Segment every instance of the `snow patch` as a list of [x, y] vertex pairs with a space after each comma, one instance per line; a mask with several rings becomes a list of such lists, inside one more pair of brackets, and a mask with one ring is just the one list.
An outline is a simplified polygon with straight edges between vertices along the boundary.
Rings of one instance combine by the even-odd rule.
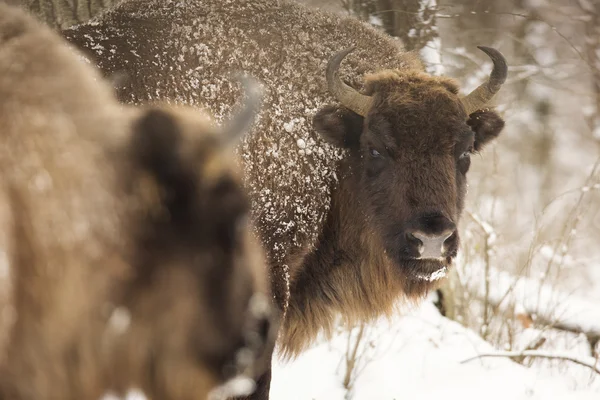
[[422, 274], [417, 274], [416, 277], [421, 280], [432, 282], [443, 278], [447, 275], [447, 269], [446, 267], [442, 267], [442, 268], [428, 275]]
[[209, 393], [208, 400], [221, 400], [226, 399], [231, 397], [244, 396], [248, 396], [254, 391], [256, 384], [254, 380], [247, 377], [242, 376], [238, 376], [233, 378], [224, 384], [215, 389]]
[[462, 400], [479, 400], [483, 398], [495, 400], [548, 400], [552, 399], [589, 400], [598, 399], [598, 393], [590, 389], [571, 390], [562, 376], [550, 377], [535, 369], [529, 369], [506, 358], [480, 359], [465, 363], [460, 362], [482, 353], [495, 352], [494, 348], [475, 333], [455, 322], [442, 317], [432, 303], [426, 302], [419, 307], [402, 315], [395, 315], [390, 322], [381, 319], [365, 327], [362, 341], [358, 348], [355, 368], [351, 376], [351, 387], [347, 390], [343, 384], [346, 373], [346, 358], [349, 346], [355, 343], [359, 326], [349, 332], [341, 332], [328, 341], [315, 346], [290, 362], [274, 360], [271, 393], [272, 400], [347, 400], [398, 399], [417, 398], [421, 400], [438, 400], [442, 398], [458, 398]]
[[112, 313], [108, 322], [109, 329], [117, 334], [122, 334], [127, 331], [130, 325], [131, 321], [131, 316], [130, 311], [123, 307], [117, 307]]

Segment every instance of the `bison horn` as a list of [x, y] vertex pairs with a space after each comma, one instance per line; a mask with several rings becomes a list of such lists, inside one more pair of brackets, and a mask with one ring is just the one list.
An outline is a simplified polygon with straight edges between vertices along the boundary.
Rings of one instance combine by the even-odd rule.
[[326, 71], [326, 79], [330, 93], [344, 106], [356, 113], [364, 117], [366, 116], [373, 103], [372, 97], [360, 93], [346, 84], [339, 78], [338, 71], [340, 65], [343, 59], [357, 47], [354, 46], [339, 52], [330, 58]]
[[243, 105], [241, 110], [225, 125], [224, 130], [227, 136], [225, 140], [232, 143], [244, 135], [250, 128], [258, 114], [259, 114], [262, 102], [262, 91], [260, 86], [256, 80], [250, 77], [238, 75], [235, 78], [240, 81], [244, 90], [247, 95], [247, 99]]
[[461, 102], [466, 110], [467, 116], [485, 106], [500, 89], [502, 85], [505, 81], [507, 76], [507, 65], [504, 56], [497, 50], [493, 48], [481, 46], [477, 47], [491, 58], [494, 66], [488, 81], [482, 84], [465, 97], [461, 98]]

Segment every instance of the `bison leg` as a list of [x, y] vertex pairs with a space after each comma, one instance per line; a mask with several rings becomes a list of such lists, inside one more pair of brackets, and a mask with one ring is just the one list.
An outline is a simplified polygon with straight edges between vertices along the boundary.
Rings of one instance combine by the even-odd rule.
[[251, 394], [247, 396], [243, 397], [235, 397], [228, 400], [269, 400], [270, 385], [271, 381], [272, 361], [273, 349], [271, 349], [268, 365], [265, 369], [264, 373], [257, 379], [256, 383], [256, 387], [255, 391]]
[[[278, 265], [270, 268], [271, 291], [276, 308], [279, 312], [278, 319], [282, 321], [288, 304], [290, 295], [289, 286], [289, 279], [286, 270], [283, 266]], [[251, 395], [244, 397], [236, 397], [229, 400], [269, 400], [272, 366], [272, 359], [276, 343], [276, 334], [271, 343], [268, 344], [265, 350], [265, 359], [267, 360], [264, 367], [264, 371], [256, 381], [256, 389]]]
[[268, 400], [269, 398], [270, 387], [271, 379], [271, 366], [269, 366], [265, 373], [257, 380], [257, 387], [255, 391], [251, 396], [247, 397], [248, 400]]

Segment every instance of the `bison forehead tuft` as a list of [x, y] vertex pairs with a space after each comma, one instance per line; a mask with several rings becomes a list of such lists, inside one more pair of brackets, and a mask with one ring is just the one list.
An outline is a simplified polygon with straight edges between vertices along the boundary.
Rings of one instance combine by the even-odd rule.
[[457, 95], [458, 88], [455, 82], [451, 79], [439, 77], [432, 77], [417, 71], [403, 71], [387, 70], [367, 77], [367, 92], [372, 92], [376, 99], [374, 107], [369, 116], [368, 127], [375, 134], [392, 136], [396, 148], [404, 150], [409, 149], [413, 152], [440, 152], [447, 153], [451, 150], [462, 133], [469, 130], [466, 124], [466, 115]]

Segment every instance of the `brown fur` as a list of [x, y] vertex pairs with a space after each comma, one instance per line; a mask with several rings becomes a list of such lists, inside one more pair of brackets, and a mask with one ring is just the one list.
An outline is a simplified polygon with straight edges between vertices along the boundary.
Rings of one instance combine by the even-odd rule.
[[[474, 151], [478, 150], [503, 128], [502, 119], [489, 111], [476, 113], [468, 120], [457, 98], [457, 85], [449, 78], [431, 77], [419, 71], [388, 71], [366, 76], [366, 93], [376, 96], [376, 103], [366, 120], [344, 108], [328, 107], [321, 109], [315, 118], [315, 128], [332, 142], [349, 149], [351, 155], [340, 166], [342, 178], [339, 188], [334, 194], [330, 218], [318, 249], [292, 277], [290, 302], [281, 338], [282, 346], [290, 356], [306, 346], [308, 338], [314, 338], [323, 326], [326, 333], [333, 331], [331, 315], [340, 312], [346, 323], [350, 325], [374, 319], [383, 313], [389, 315], [394, 311], [395, 300], [403, 292], [407, 301], [416, 301], [438, 285], [439, 281], [415, 280], [411, 273], [416, 270], [438, 269], [433, 262], [403, 260], [394, 255], [399, 244], [387, 242], [386, 228], [394, 229], [420, 213], [438, 209], [457, 223], [464, 203], [466, 165], [458, 171], [458, 155], [469, 149], [463, 145], [461, 133], [470, 132], [467, 123], [475, 129]], [[368, 151], [374, 144], [390, 159], [385, 167], [392, 175], [383, 176], [379, 173], [369, 177]], [[379, 198], [388, 205], [383, 209], [376, 207]], [[488, 126], [475, 121], [487, 119]], [[445, 266], [451, 268], [451, 256]]]
[[262, 367], [258, 362], [266, 337], [270, 334], [268, 308], [260, 307], [260, 297], [268, 295], [262, 251], [245, 223], [249, 205], [234, 163], [207, 118], [198, 118], [198, 111], [156, 107], [137, 109], [120, 106], [97, 72], [83, 63], [56, 35], [19, 10], [0, 3], [0, 233], [0, 268], [8, 267], [10, 281], [4, 281], [0, 309], [0, 399], [98, 399], [107, 390], [121, 391], [138, 386], [151, 398], [174, 399], [203, 399], [211, 388], [237, 373], [258, 374]]
[[[457, 224], [463, 208], [470, 151], [477, 151], [500, 133], [505, 122], [491, 109], [467, 116], [458, 99], [458, 84], [449, 78], [428, 76], [416, 54], [404, 52], [395, 40], [352, 18], [345, 18], [282, 0], [240, 0], [233, 2], [189, 0], [182, 9], [171, 2], [130, 0], [101, 18], [98, 22], [63, 32], [69, 40], [85, 50], [107, 75], [123, 71], [130, 79], [118, 92], [123, 101], [137, 103], [159, 99], [205, 106], [224, 117], [236, 98], [235, 89], [222, 98], [200, 98], [193, 82], [206, 82], [223, 92], [232, 88], [220, 78], [226, 71], [245, 70], [265, 83], [267, 95], [260, 122], [239, 148], [245, 183], [252, 200], [252, 217], [267, 253], [275, 300], [286, 316], [277, 342], [284, 356], [293, 357], [308, 347], [320, 331], [331, 335], [338, 313], [348, 323], [370, 320], [382, 314], [390, 314], [399, 301], [415, 302], [439, 283], [418, 278], [450, 265], [459, 243], [457, 234], [450, 237], [451, 247], [445, 261], [418, 261], [411, 258], [404, 233], [416, 227], [436, 232]], [[326, 106], [337, 102], [328, 91], [325, 76], [327, 60], [336, 52], [355, 45], [357, 49], [342, 62], [339, 75], [348, 83], [375, 98], [375, 106], [365, 119], [341, 106]], [[254, 398], [268, 399], [270, 374], [266, 373]], [[373, 146], [387, 159], [374, 161], [368, 157]], [[311, 144], [312, 151], [299, 150], [299, 143]]]

